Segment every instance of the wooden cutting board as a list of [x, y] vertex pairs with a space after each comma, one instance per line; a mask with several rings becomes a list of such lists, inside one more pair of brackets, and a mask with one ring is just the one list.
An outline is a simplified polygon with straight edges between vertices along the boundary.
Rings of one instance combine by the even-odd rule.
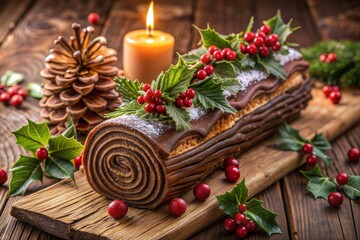
[[[11, 214], [20, 220], [28, 223], [42, 230], [62, 238], [71, 239], [175, 239], [183, 239], [192, 235], [222, 217], [222, 211], [218, 209], [215, 196], [231, 190], [235, 185], [225, 181], [223, 170], [219, 169], [204, 181], [213, 189], [210, 198], [201, 203], [195, 201], [191, 191], [182, 196], [188, 204], [188, 208], [185, 214], [178, 218], [172, 217], [168, 212], [166, 204], [153, 211], [130, 208], [127, 215], [122, 220], [114, 220], [107, 213], [107, 206], [110, 201], [94, 192], [87, 183], [82, 172], [76, 173], [77, 189], [70, 180], [65, 180], [23, 198], [12, 206]], [[309, 106], [302, 114], [301, 118], [293, 122], [292, 126], [300, 130], [303, 137], [310, 137], [316, 132], [322, 132], [331, 141], [360, 120], [360, 93], [344, 93], [340, 104], [334, 105], [327, 99], [323, 95], [319, 89], [313, 89], [314, 98]], [[280, 151], [269, 147], [269, 141], [266, 141], [239, 155], [241, 176], [240, 181], [245, 177], [250, 196], [255, 195], [304, 163], [305, 158], [296, 153]]]

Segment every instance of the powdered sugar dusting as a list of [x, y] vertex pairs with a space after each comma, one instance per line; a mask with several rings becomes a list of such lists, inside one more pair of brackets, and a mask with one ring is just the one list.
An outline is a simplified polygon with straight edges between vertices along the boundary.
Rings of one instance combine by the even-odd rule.
[[284, 55], [280, 54], [275, 54], [275, 59], [279, 61], [281, 65], [285, 65], [286, 63], [291, 62], [295, 60], [301, 59], [302, 55], [299, 51], [293, 48], [292, 48], [285, 46], [283, 47], [288, 50], [288, 54]]
[[198, 108], [192, 107], [190, 108], [188, 108], [188, 109], [190, 116], [190, 120], [193, 121], [197, 120], [204, 115], [205, 115], [206, 111], [199, 107]]
[[260, 81], [264, 79], [266, 79], [270, 76], [266, 72], [254, 69], [250, 70], [244, 71], [241, 71], [239, 74], [238, 72], [237, 78], [242, 87], [242, 90], [246, 90], [249, 85], [254, 82]]

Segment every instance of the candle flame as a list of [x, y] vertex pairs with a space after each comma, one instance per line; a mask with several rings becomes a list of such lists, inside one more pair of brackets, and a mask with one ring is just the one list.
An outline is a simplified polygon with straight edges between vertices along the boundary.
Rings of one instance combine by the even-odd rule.
[[146, 20], [146, 24], [147, 32], [149, 36], [152, 36], [152, 32], [154, 28], [154, 11], [153, 9], [154, 3], [155, 2], [151, 1], [148, 11]]

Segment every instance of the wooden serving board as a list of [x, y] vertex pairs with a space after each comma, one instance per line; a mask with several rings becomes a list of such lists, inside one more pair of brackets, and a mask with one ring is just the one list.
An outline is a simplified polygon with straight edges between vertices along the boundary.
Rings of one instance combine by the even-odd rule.
[[[158, 208], [154, 211], [129, 208], [128, 214], [122, 220], [114, 220], [107, 213], [107, 206], [110, 201], [94, 192], [87, 183], [82, 171], [76, 174], [77, 189], [69, 180], [62, 181], [47, 188], [23, 198], [12, 206], [11, 214], [15, 217], [53, 235], [68, 239], [176, 239], [183, 239], [192, 235], [198, 231], [222, 217], [222, 211], [218, 209], [215, 196], [231, 190], [235, 185], [225, 181], [223, 170], [219, 169], [204, 181], [212, 188], [212, 195], [204, 202], [196, 202], [191, 192], [186, 193], [183, 197], [188, 204], [187, 212], [179, 218], [172, 217], [168, 212], [166, 204]], [[322, 132], [331, 141], [360, 120], [360, 93], [344, 93], [340, 104], [334, 105], [327, 99], [323, 95], [319, 89], [313, 89], [314, 98], [307, 109], [303, 112], [301, 118], [293, 122], [292, 126], [300, 130], [303, 137], [310, 137], [316, 132]], [[269, 141], [266, 141], [239, 155], [241, 176], [240, 181], [245, 177], [250, 196], [255, 195], [304, 163], [305, 158], [296, 153], [280, 151], [269, 147]]]

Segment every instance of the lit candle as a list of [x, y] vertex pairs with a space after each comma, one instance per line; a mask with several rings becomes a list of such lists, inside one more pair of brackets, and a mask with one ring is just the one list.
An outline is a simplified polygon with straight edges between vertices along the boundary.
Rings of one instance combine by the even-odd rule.
[[127, 33], [124, 38], [123, 59], [123, 67], [125, 76], [133, 80], [137, 79], [141, 82], [145, 82], [149, 83], [159, 75], [161, 71], [167, 70], [173, 60], [174, 38], [172, 35], [164, 32], [154, 30], [154, 21], [153, 2], [151, 2], [148, 10], [146, 22], [146, 30], [138, 30]]

